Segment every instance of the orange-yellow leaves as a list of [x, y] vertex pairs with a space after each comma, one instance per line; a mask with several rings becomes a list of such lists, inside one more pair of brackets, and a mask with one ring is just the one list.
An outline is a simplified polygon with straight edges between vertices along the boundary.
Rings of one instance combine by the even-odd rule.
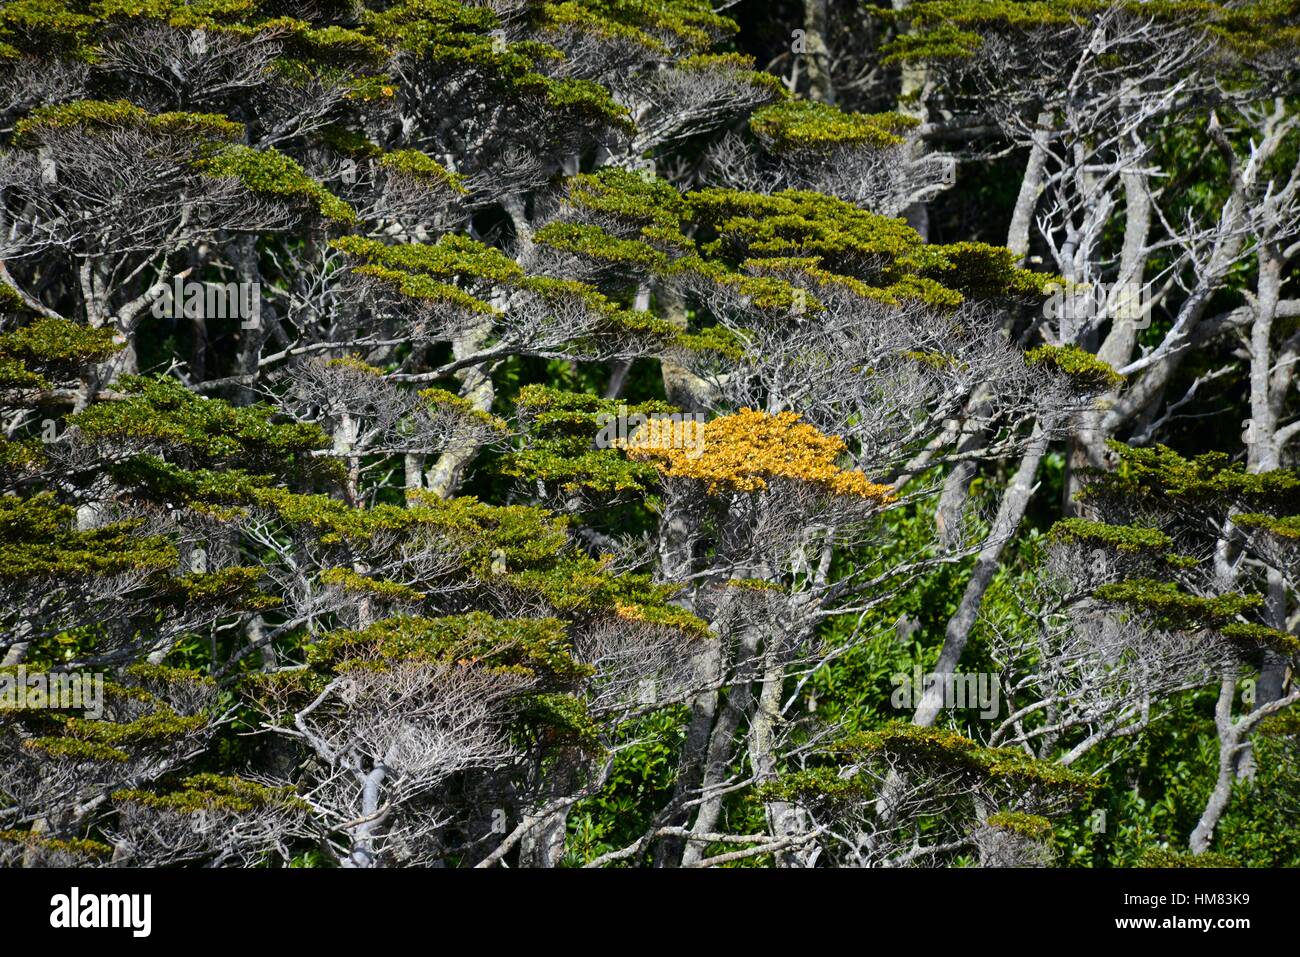
[[871, 482], [861, 471], [841, 469], [835, 462], [846, 451], [842, 438], [823, 434], [791, 411], [773, 415], [745, 408], [735, 414], [721, 417], [703, 424], [684, 422], [673, 428], [642, 428], [622, 444], [631, 458], [653, 460], [665, 476], [693, 479], [706, 483], [711, 494], [721, 491], [764, 491], [770, 479], [781, 478], [811, 483], [835, 495], [852, 496], [884, 502], [893, 500], [892, 488]]
[[628, 604], [616, 602], [615, 607], [617, 617], [635, 621], [644, 621], [645, 617], [640, 607], [634, 604]]

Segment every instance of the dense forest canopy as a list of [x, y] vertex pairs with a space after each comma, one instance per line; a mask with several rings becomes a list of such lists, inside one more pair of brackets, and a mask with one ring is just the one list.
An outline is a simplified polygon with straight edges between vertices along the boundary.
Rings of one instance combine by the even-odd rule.
[[0, 865], [780, 867], [1299, 864], [1300, 407], [1296, 371], [1300, 348], [1300, 3], [1295, 0], [743, 0], [7, 0], [0, 21]]

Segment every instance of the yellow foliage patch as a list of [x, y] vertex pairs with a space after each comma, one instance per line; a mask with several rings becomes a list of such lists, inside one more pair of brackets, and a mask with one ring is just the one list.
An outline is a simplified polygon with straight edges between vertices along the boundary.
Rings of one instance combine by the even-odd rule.
[[886, 503], [894, 498], [891, 487], [871, 482], [862, 471], [841, 469], [835, 462], [846, 451], [842, 438], [823, 434], [791, 411], [773, 415], [750, 409], [703, 423], [683, 422], [671, 427], [644, 427], [621, 444], [632, 458], [654, 461], [664, 475], [705, 481], [711, 494], [726, 490], [745, 492], [765, 490], [771, 478], [792, 479], [816, 485], [835, 495], [854, 496]]

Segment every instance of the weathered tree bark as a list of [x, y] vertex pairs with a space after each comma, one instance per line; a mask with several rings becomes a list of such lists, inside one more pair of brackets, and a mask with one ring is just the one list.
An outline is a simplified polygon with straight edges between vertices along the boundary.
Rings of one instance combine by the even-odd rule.
[[21, 621], [14, 627], [19, 639], [11, 644], [6, 651], [3, 660], [0, 660], [0, 667], [16, 666], [23, 662], [30, 645], [30, 641], [20, 639], [31, 632], [31, 623], [27, 621]]
[[1008, 232], [1007, 247], [1013, 251], [1022, 265], [1028, 255], [1035, 210], [1043, 192], [1046, 163], [1048, 156], [1047, 141], [1051, 134], [1053, 116], [1050, 112], [1044, 111], [1037, 116], [1034, 138], [1026, 164]]
[[247, 378], [236, 385], [232, 399], [233, 403], [241, 406], [251, 404], [256, 397], [251, 384], [258, 371], [261, 348], [267, 337], [266, 321], [270, 318], [270, 311], [262, 309], [261, 296], [261, 272], [256, 249], [256, 236], [243, 237], [234, 244], [232, 260], [236, 266], [236, 281], [254, 283], [252, 295], [258, 298], [255, 316], [239, 315], [239, 347], [237, 375]]
[[736, 752], [737, 733], [743, 721], [749, 718], [756, 704], [752, 681], [756, 678], [754, 671], [760, 639], [756, 628], [748, 628], [741, 634], [735, 664], [735, 682], [727, 692], [718, 717], [712, 728], [700, 782], [702, 797], [691, 831], [691, 837], [682, 853], [682, 866], [691, 866], [703, 859], [706, 843], [697, 836], [714, 832], [722, 809], [723, 795], [718, 793], [726, 779]]
[[525, 812], [523, 818], [523, 831], [519, 843], [518, 861], [521, 867], [554, 868], [562, 865], [566, 851], [567, 821], [573, 806], [572, 802], [564, 801], [555, 806], [557, 797], [577, 791], [585, 784], [597, 779], [602, 780], [600, 762], [586, 757], [577, 749], [567, 749], [559, 758], [553, 774], [559, 786], [543, 805]]
[[[465, 472], [479, 450], [477, 442], [461, 440], [446, 448], [426, 474], [425, 486], [440, 498], [448, 498], [455, 494], [463, 481]], [[490, 374], [482, 365], [475, 364], [455, 374], [460, 383], [459, 397], [466, 399], [479, 411], [489, 412], [495, 398], [495, 387]], [[523, 200], [518, 196], [509, 196], [501, 204], [514, 226], [520, 264], [525, 266], [533, 257], [533, 226], [527, 216]], [[452, 340], [453, 358], [460, 359], [476, 354], [486, 342], [491, 332], [492, 320], [486, 319]]]
[[1234, 721], [1232, 711], [1237, 692], [1238, 667], [1233, 665], [1223, 671], [1215, 713], [1215, 723], [1220, 745], [1217, 776], [1203, 812], [1189, 839], [1189, 848], [1194, 855], [1204, 854], [1209, 848], [1215, 831], [1231, 800], [1234, 782], [1239, 776], [1241, 762], [1246, 753], [1249, 736], [1263, 719], [1300, 700], [1300, 690], [1294, 690], [1289, 694], [1256, 707], [1243, 717]]
[[[780, 655], [769, 649], [765, 655], [765, 666], [756, 708], [750, 724], [749, 747], [750, 761], [756, 784], [774, 780], [777, 774], [777, 748], [778, 728], [781, 721], [781, 705], [785, 680], [785, 664]], [[798, 807], [782, 801], [766, 801], [765, 810], [769, 832], [777, 839], [792, 837], [804, 830], [805, 815]], [[800, 851], [781, 851], [774, 854], [777, 867], [801, 867], [809, 864], [808, 855]]]
[[836, 93], [831, 75], [829, 50], [825, 41], [825, 35], [828, 23], [828, 0], [804, 0], [804, 18], [803, 22], [805, 49], [804, 63], [809, 84], [807, 96], [811, 100], [832, 104], [836, 103]]
[[362, 822], [354, 827], [349, 858], [345, 861], [343, 866], [355, 868], [368, 868], [374, 866], [374, 838], [380, 826], [379, 817], [383, 786], [388, 771], [384, 763], [380, 761], [363, 777], [361, 809]]
[[[951, 675], [960, 661], [987, 589], [996, 571], [1003, 549], [1018, 527], [1034, 489], [1033, 481], [1049, 443], [1049, 427], [1040, 422], [1036, 424], [1025, 452], [1011, 481], [1003, 494], [995, 520], [976, 559], [975, 565], [957, 610], [947, 623], [944, 642], [933, 672], [939, 676]], [[926, 690], [913, 716], [913, 724], [932, 727], [943, 707], [944, 680], [933, 682]]]
[[[477, 442], [460, 438], [452, 442], [439, 456], [426, 475], [426, 487], [440, 498], [448, 498], [455, 495], [464, 479], [465, 472], [480, 448]], [[486, 412], [490, 410], [495, 397], [495, 387], [490, 375], [476, 364], [456, 374], [462, 384], [458, 394], [468, 400], [475, 409]], [[479, 328], [455, 339], [452, 347], [454, 357], [459, 359], [477, 352], [486, 339], [486, 328]]]
[[[709, 383], [697, 376], [689, 370], [665, 358], [660, 360], [662, 377], [667, 401], [686, 412], [707, 412], [712, 391]], [[656, 291], [662, 319], [680, 329], [686, 330], [688, 321], [686, 304], [680, 295], [669, 287], [661, 286]]]
[[[1249, 427], [1246, 431], [1247, 469], [1254, 473], [1272, 471], [1280, 466], [1279, 420], [1282, 416], [1293, 373], [1285, 355], [1275, 357], [1273, 335], [1280, 304], [1284, 262], [1283, 252], [1274, 242], [1262, 241], [1257, 250], [1257, 286], [1248, 348], [1250, 358]], [[1284, 692], [1288, 662], [1282, 654], [1266, 649], [1261, 662], [1260, 675], [1255, 690], [1255, 707], [1262, 707], [1280, 698]], [[1278, 569], [1268, 568], [1266, 572], [1266, 598], [1264, 610], [1268, 625], [1284, 632], [1287, 628], [1287, 601], [1284, 577]], [[1256, 768], [1256, 755], [1248, 739], [1237, 767], [1240, 778], [1253, 778]]]
[[[1051, 113], [1044, 112], [1039, 115], [1036, 131], [1042, 131], [1036, 137], [1027, 161], [1008, 233], [1007, 246], [1015, 252], [1022, 263], [1028, 253], [1034, 213], [1043, 191], [1046, 161], [1048, 156], [1047, 140], [1050, 135]], [[977, 468], [977, 462], [973, 456], [959, 461], [946, 478], [936, 509], [936, 524], [941, 544], [947, 547], [952, 545], [960, 531], [959, 518], [969, 494], [969, 489]], [[987, 390], [977, 389], [968, 402], [957, 450], [964, 454], [970, 454], [983, 447], [987, 438], [983, 420], [989, 403]]]
[[423, 474], [426, 455], [415, 453], [406, 453], [404, 457], [404, 489], [413, 490], [423, 488]]
[[1215, 711], [1215, 723], [1220, 743], [1217, 778], [1204, 810], [1190, 837], [1189, 846], [1193, 854], [1200, 855], [1208, 850], [1215, 829], [1229, 802], [1240, 754], [1238, 731], [1232, 720], [1232, 708], [1236, 693], [1237, 671], [1235, 666], [1225, 670], [1221, 679], [1220, 690]]
[[531, 825], [519, 842], [519, 863], [520, 867], [545, 868], [553, 868], [558, 866], [564, 859], [567, 824], [567, 813], [555, 812], [534, 818], [524, 818]]
[[[896, 109], [901, 114], [913, 117], [924, 125], [928, 119], [928, 111], [925, 94], [929, 78], [929, 70], [925, 64], [908, 61], [902, 66], [900, 92]], [[926, 242], [929, 238], [929, 225], [928, 204], [919, 202], [909, 205], [903, 214], [907, 222]], [[909, 6], [910, 0], [892, 0], [893, 10], [900, 11]], [[923, 139], [918, 136], [914, 147], [917, 159], [924, 148]]]
[[[1130, 360], [1137, 342], [1137, 332], [1150, 320], [1142, 309], [1140, 289], [1144, 282], [1153, 209], [1147, 174], [1140, 161], [1146, 149], [1136, 140], [1126, 147], [1120, 159], [1126, 166], [1120, 177], [1125, 196], [1125, 229], [1115, 286], [1107, 296], [1107, 302], [1113, 305], [1109, 332], [1097, 352], [1098, 357], [1114, 367], [1122, 366]], [[1063, 494], [1062, 513], [1068, 517], [1082, 511], [1076, 497], [1081, 488], [1080, 477], [1084, 469], [1105, 467], [1106, 441], [1115, 434], [1106, 427], [1113, 424], [1102, 411], [1116, 402], [1117, 394], [1113, 391], [1098, 399], [1094, 407], [1077, 414], [1077, 429], [1071, 437]]]

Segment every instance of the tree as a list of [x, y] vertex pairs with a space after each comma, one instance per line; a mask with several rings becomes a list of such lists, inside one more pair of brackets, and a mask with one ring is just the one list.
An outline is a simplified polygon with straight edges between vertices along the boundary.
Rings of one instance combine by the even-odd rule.
[[[1217, 682], [1221, 765], [1190, 850], [1202, 854], [1251, 763], [1251, 735], [1294, 703], [1294, 340], [1285, 271], [1297, 248], [1295, 125], [1284, 58], [1297, 12], [1289, 5], [979, 3], [930, 0], [838, 17], [839, 3], [807, 3], [794, 47], [768, 65], [739, 49], [739, 24], [703, 0], [461, 3], [456, 0], [15, 0], [0, 18], [0, 311], [2, 675], [18, 682], [100, 679], [103, 700], [0, 709], [0, 861], [52, 865], [605, 866], [1048, 864], [1059, 859], [1052, 832], [1100, 791], [1113, 747], [1148, 730], [1153, 711]], [[969, 575], [909, 724], [817, 708], [814, 689], [855, 655], [873, 655], [895, 635], [894, 606], [919, 587]], [[1222, 371], [1198, 369], [1181, 399], [1170, 391], [1191, 347], [1241, 335], [1251, 424], [1246, 465], [1149, 446]], [[957, 173], [1007, 148], [1028, 151], [1006, 238], [943, 233]], [[1029, 511], [1036, 476], [1059, 444], [1067, 450], [1066, 505], [1008, 621], [986, 606]], [[985, 728], [962, 727], [944, 694], [973, 645], [993, 656], [1010, 711]], [[572, 836], [632, 769], [660, 777], [598, 846], [578, 848]], [[1158, 336], [1147, 341], [1127, 293], [1086, 311], [1096, 283], [1152, 290]], [[1166, 169], [1203, 134], [1215, 171], [1160, 188]], [[1237, 678], [1259, 671], [1256, 700], [1233, 719]], [[1285, 28], [1265, 43], [1251, 38], [1259, 17]]]

